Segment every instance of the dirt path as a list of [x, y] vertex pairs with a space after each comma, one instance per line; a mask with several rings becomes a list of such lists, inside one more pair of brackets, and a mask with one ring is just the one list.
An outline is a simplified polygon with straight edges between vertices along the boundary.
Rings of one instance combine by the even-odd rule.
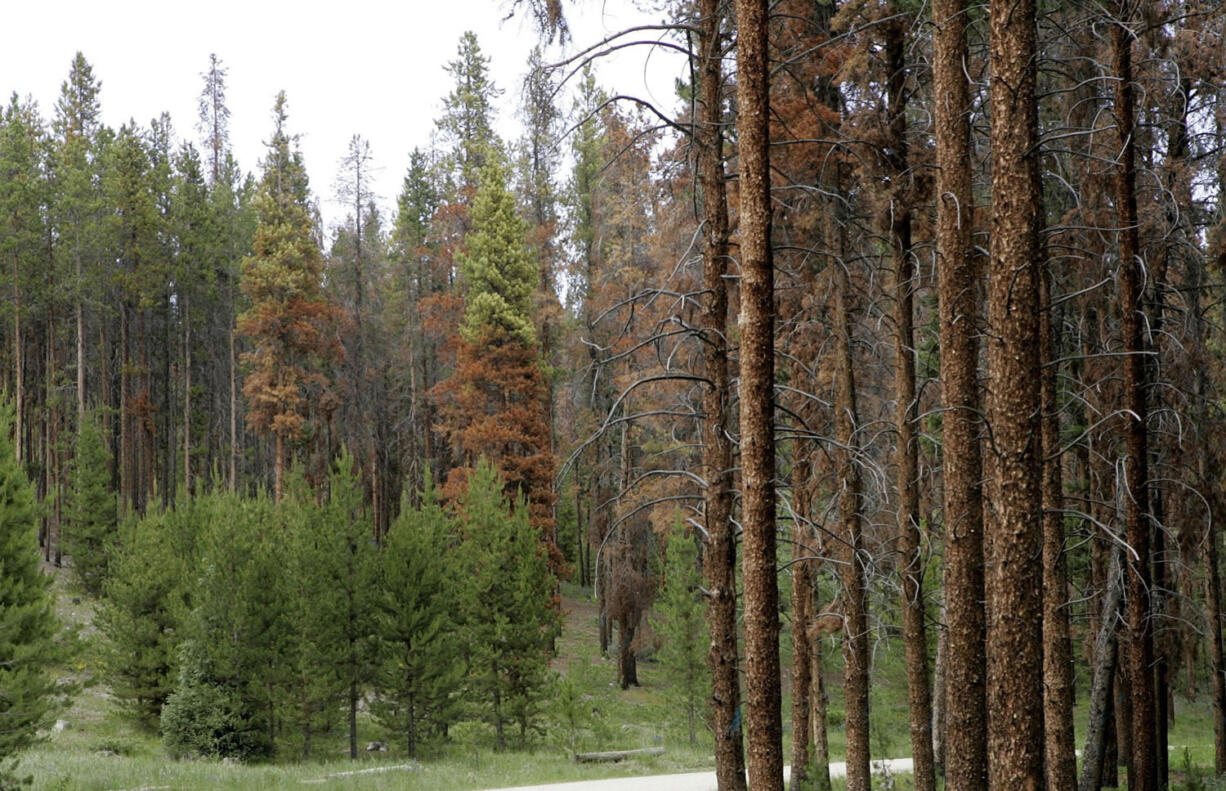
[[[485, 791], [657, 791], [717, 791], [714, 771], [692, 773], [607, 779], [499, 789], [488, 789]], [[912, 772], [912, 762], [910, 758], [873, 761], [874, 773], [887, 772], [891, 774], [908, 773]], [[833, 779], [845, 776], [845, 764], [841, 762], [830, 763], [830, 774]], [[790, 774], [790, 768], [785, 767], [785, 780]]]

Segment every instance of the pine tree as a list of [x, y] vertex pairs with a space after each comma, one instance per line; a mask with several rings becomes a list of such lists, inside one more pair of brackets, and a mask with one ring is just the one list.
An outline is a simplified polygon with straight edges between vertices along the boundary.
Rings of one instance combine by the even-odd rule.
[[657, 595], [651, 620], [653, 626], [663, 639], [658, 659], [670, 684], [670, 702], [684, 713], [691, 747], [695, 745], [698, 722], [705, 719], [704, 712], [711, 688], [711, 681], [706, 669], [706, 657], [709, 645], [708, 631], [705, 619], [707, 609], [702, 592], [703, 575], [698, 560], [698, 553], [693, 536], [687, 535], [679, 513], [675, 518], [668, 537], [661, 590]]
[[454, 447], [462, 453], [461, 464], [449, 474], [446, 489], [449, 498], [459, 496], [475, 462], [484, 456], [500, 470], [510, 497], [522, 491], [544, 545], [548, 547], [554, 574], [560, 574], [563, 564], [557, 550], [552, 517], [554, 458], [550, 450], [550, 435], [547, 417], [547, 394], [531, 312], [532, 296], [537, 283], [535, 264], [524, 247], [524, 223], [515, 210], [515, 200], [506, 187], [505, 169], [499, 160], [493, 160], [482, 173], [482, 187], [473, 204], [473, 227], [460, 260], [462, 278], [467, 290], [465, 311], [460, 326], [461, 340], [454, 377], [437, 387], [445, 424]]
[[495, 111], [494, 104], [501, 92], [492, 81], [489, 74], [489, 57], [482, 54], [476, 35], [470, 30], [461, 35], [456, 58], [444, 67], [454, 80], [454, 88], [443, 101], [443, 116], [436, 122], [444, 142], [450, 143], [453, 148], [450, 156], [453, 173], [458, 178], [456, 185], [461, 192], [470, 192], [477, 187], [480, 173], [486, 164], [495, 140], [493, 129]]
[[420, 507], [411, 509], [406, 501], [396, 522], [392, 526], [379, 559], [379, 588], [381, 592], [379, 615], [380, 661], [376, 682], [380, 697], [371, 710], [382, 725], [403, 738], [408, 754], [416, 759], [421, 742], [430, 734], [442, 734], [457, 715], [455, 696], [463, 677], [454, 637], [455, 617], [452, 611], [453, 569], [449, 563], [450, 521], [438, 501], [437, 493], [427, 475]]
[[190, 537], [196, 527], [193, 509], [183, 508], [171, 512], [152, 508], [143, 518], [132, 517], [119, 529], [119, 540], [108, 561], [103, 600], [95, 622], [107, 640], [104, 652], [104, 666], [111, 692], [139, 723], [151, 730], [157, 727], [164, 704], [177, 683], [182, 622], [187, 615], [194, 551]]
[[287, 115], [285, 94], [280, 93], [274, 107], [274, 133], [268, 147], [259, 194], [255, 203], [258, 219], [251, 256], [243, 262], [241, 286], [252, 305], [239, 319], [239, 331], [251, 339], [254, 348], [242, 357], [252, 368], [242, 387], [250, 405], [246, 420], [251, 428], [275, 435], [273, 500], [280, 501], [288, 455], [294, 443], [309, 433], [312, 406], [327, 412], [335, 406], [329, 397], [330, 384], [323, 365], [338, 353], [327, 327], [335, 319], [335, 309], [323, 296], [323, 259], [314, 237], [306, 173], [300, 154], [286, 128]]
[[552, 602], [556, 583], [536, 532], [531, 526], [522, 498], [513, 507], [504, 494], [505, 487], [492, 463], [482, 459], [477, 463], [462, 499], [457, 503], [459, 543], [455, 551], [457, 566], [455, 577], [460, 581], [456, 610], [459, 620], [460, 645], [464, 646], [470, 699], [477, 701], [483, 716], [495, 729], [497, 749], [507, 747], [506, 727], [518, 724], [520, 747], [525, 746], [529, 731], [534, 729], [547, 684], [550, 646], [559, 629], [559, 614]]
[[74, 576], [84, 590], [96, 597], [102, 593], [108, 574], [108, 558], [117, 535], [117, 501], [110, 487], [110, 453], [103, 439], [96, 417], [89, 414], [79, 430], [76, 451], [69, 470], [70, 489], [65, 509], [64, 539], [67, 550], [71, 558]]
[[[35, 532], [36, 511], [32, 487], [16, 460], [10, 438], [13, 427], [13, 408], [6, 402], [0, 402], [0, 568], [0, 671], [0, 722], [0, 761], [7, 761], [34, 742], [39, 731], [49, 725], [60, 705], [57, 695], [57, 683], [50, 672], [56, 662], [66, 658], [65, 645], [61, 639], [61, 626], [52, 609], [51, 579], [41, 571]], [[0, 765], [0, 784], [5, 784], [16, 763], [14, 759], [8, 766]]]

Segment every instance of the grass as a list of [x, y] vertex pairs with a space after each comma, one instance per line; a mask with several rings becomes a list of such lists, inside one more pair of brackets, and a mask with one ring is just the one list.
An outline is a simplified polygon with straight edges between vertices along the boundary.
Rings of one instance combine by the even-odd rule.
[[[417, 764], [370, 720], [361, 720], [360, 742], [388, 741], [387, 753], [365, 753], [356, 762], [347, 759], [343, 732], [320, 744], [321, 761], [234, 765], [213, 761], [174, 761], [167, 757], [156, 734], [139, 729], [101, 685], [85, 685], [60, 717], [70, 725], [54, 732], [22, 757], [17, 775], [33, 775], [35, 788], [89, 791], [176, 789], [300, 789], [312, 786], [346, 789], [455, 789], [459, 791], [621, 776], [663, 774], [711, 769], [711, 735], [702, 730], [692, 747], [680, 718], [665, 700], [661, 667], [651, 661], [639, 662], [640, 686], [623, 692], [617, 688], [615, 659], [600, 656], [597, 649], [597, 607], [582, 590], [565, 586], [566, 627], [558, 643], [559, 656], [554, 665], [563, 680], [550, 703], [548, 732], [535, 738], [528, 751], [494, 753], [491, 732], [484, 726], [465, 722], [453, 729], [452, 742]], [[871, 746], [874, 757], [904, 757], [910, 754], [905, 670], [898, 640], [881, 640], [875, 646], [871, 696]], [[1208, 778], [1213, 759], [1211, 708], [1205, 700], [1189, 702], [1178, 696], [1170, 737], [1172, 788], [1193, 791], [1226, 791], [1226, 783]], [[827, 639], [823, 648], [830, 716], [828, 730], [832, 760], [841, 760], [845, 745], [838, 641]], [[90, 626], [92, 603], [56, 583], [60, 616], [79, 627], [86, 642], [97, 639]], [[569, 755], [576, 751], [626, 749], [663, 746], [666, 753], [617, 764], [576, 764]], [[785, 749], [790, 745], [787, 676], [790, 649], [785, 640], [782, 653], [785, 664]], [[875, 781], [874, 788], [911, 789], [909, 774]], [[87, 679], [93, 670], [88, 654], [69, 670], [79, 679]], [[1078, 743], [1084, 732], [1085, 709], [1077, 711]]]

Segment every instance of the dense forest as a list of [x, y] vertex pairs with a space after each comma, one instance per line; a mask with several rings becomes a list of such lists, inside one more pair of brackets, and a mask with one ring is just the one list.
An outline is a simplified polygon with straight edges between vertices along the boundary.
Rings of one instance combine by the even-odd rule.
[[[392, 215], [383, 216], [371, 186], [371, 146], [355, 135], [335, 183], [345, 221], [326, 232], [293, 129], [292, 97], [277, 96], [263, 159], [250, 174], [231, 155], [225, 60], [204, 63], [198, 118], [102, 125], [100, 78], [78, 53], [53, 109], [13, 96], [0, 119], [0, 372], [9, 427], [0, 438], [0, 525], [15, 535], [35, 521], [42, 560], [96, 599], [111, 692], [176, 755], [309, 756], [320, 734], [344, 730], [356, 758], [358, 714], [369, 712], [415, 754], [466, 722], [485, 722], [498, 749], [530, 745], [558, 688], [549, 667], [562, 622], [562, 583], [586, 590], [600, 606], [599, 650], [614, 657], [619, 687], [638, 685], [637, 662], [649, 655], [674, 670], [688, 727], [710, 730], [720, 790], [781, 789], [789, 755], [792, 788], [830, 788], [826, 682], [842, 686], [848, 789], [870, 788], [870, 696], [877, 646], [891, 642], [904, 654], [915, 789], [1098, 789], [1126, 778], [1129, 790], [1168, 787], [1167, 727], [1185, 701], [1212, 697], [1216, 773], [1226, 773], [1226, 705], [1221, 572], [1226, 369], [1222, 279], [1226, 258], [1226, 15], [1219, 2], [878, 0], [680, 0], [662, 4], [663, 23], [572, 46], [575, 56], [551, 63], [538, 47], [522, 85], [504, 85], [472, 33], [460, 39], [432, 141], [414, 152]], [[671, 47], [689, 58], [671, 107], [604, 89], [591, 64], [621, 47]], [[585, 14], [584, 1], [516, 0], [548, 43], [569, 37], [565, 14]], [[65, 652], [46, 623], [26, 642], [0, 638], [0, 650], [47, 668]], [[501, 140], [495, 107], [502, 90], [519, 92], [521, 135]], [[11, 610], [45, 585], [0, 587]], [[0, 536], [6, 580], [22, 541]], [[50, 695], [47, 678], [28, 670], [31, 700]], [[1074, 745], [1073, 702], [1085, 710], [1084, 740]], [[820, 647], [841, 645], [838, 668]]]

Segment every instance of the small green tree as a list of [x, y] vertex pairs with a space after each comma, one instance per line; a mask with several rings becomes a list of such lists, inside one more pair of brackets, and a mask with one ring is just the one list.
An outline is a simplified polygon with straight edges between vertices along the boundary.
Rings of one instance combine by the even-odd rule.
[[468, 684], [472, 699], [481, 701], [484, 718], [495, 728], [497, 749], [506, 749], [506, 725], [518, 725], [520, 747], [526, 746], [529, 731], [534, 730], [549, 679], [548, 666], [552, 641], [559, 629], [559, 614], [552, 601], [557, 582], [547, 563], [546, 549], [529, 520], [528, 508], [521, 497], [514, 506], [503, 496], [504, 485], [492, 464], [482, 457], [468, 481], [468, 488], [458, 504], [457, 579], [460, 583], [456, 610], [460, 619], [461, 644], [467, 652]]
[[696, 743], [697, 724], [707, 708], [706, 702], [710, 695], [710, 680], [706, 667], [706, 656], [709, 649], [709, 640], [705, 616], [707, 607], [701, 591], [702, 573], [698, 563], [698, 551], [692, 536], [687, 535], [679, 513], [671, 527], [666, 546], [662, 588], [657, 595], [651, 620], [653, 626], [663, 639], [658, 658], [669, 683], [668, 700], [684, 713], [691, 747]]
[[78, 446], [69, 471], [71, 486], [65, 508], [64, 544], [71, 559], [74, 576], [78, 584], [89, 594], [97, 596], [102, 593], [107, 576], [108, 558], [117, 535], [117, 504], [115, 495], [110, 489], [110, 456], [95, 417], [88, 415], [78, 435]]
[[192, 523], [185, 509], [169, 512], [151, 508], [142, 519], [131, 518], [122, 525], [103, 588], [105, 594], [95, 623], [107, 639], [103, 663], [112, 695], [147, 728], [156, 728], [168, 697], [176, 684], [181, 624], [187, 610], [185, 600], [190, 582], [191, 551], [184, 541], [184, 527]]
[[428, 471], [419, 509], [410, 508], [406, 499], [401, 514], [388, 533], [379, 564], [379, 585], [382, 595], [379, 614], [380, 660], [377, 677], [378, 702], [371, 709], [382, 725], [403, 739], [410, 757], [417, 757], [419, 745], [427, 733], [441, 733], [457, 717], [457, 695], [463, 675], [453, 630], [451, 581], [454, 577], [447, 551], [450, 521], [440, 505]]
[[7, 402], [0, 402], [0, 568], [4, 569], [0, 577], [0, 724], [0, 785], [7, 785], [16, 765], [15, 755], [33, 742], [41, 729], [47, 726], [61, 704], [51, 669], [66, 656], [66, 644], [61, 638], [62, 628], [53, 611], [50, 579], [41, 571], [35, 529], [36, 513], [32, 488], [16, 459], [11, 440], [13, 409]]

